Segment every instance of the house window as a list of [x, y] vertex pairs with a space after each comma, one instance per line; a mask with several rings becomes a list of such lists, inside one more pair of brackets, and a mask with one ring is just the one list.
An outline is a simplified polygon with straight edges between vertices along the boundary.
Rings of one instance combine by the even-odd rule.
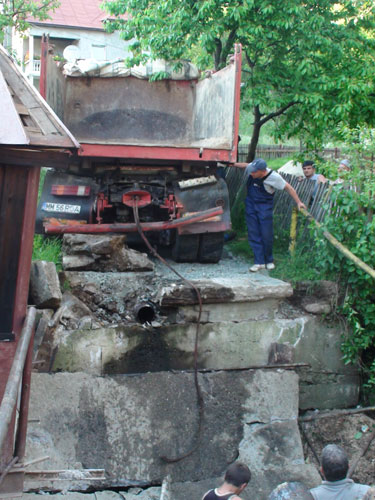
[[92, 44], [91, 47], [91, 57], [96, 60], [106, 60], [106, 49], [105, 45], [99, 44]]

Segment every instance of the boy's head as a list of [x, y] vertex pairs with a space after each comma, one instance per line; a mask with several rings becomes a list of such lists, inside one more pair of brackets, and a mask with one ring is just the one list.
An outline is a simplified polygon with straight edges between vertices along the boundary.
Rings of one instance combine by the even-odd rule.
[[247, 486], [251, 479], [251, 473], [249, 468], [244, 464], [240, 462], [235, 462], [229, 466], [225, 474], [224, 481], [236, 487], [241, 491]]

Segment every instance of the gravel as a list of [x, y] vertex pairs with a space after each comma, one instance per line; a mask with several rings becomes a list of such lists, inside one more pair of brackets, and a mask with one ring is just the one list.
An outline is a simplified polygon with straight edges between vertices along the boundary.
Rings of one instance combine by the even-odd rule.
[[[249, 276], [249, 267], [251, 266], [252, 262], [239, 257], [233, 257], [225, 248], [223, 258], [216, 264], [184, 263], [177, 263], [169, 259], [165, 260], [183, 276], [187, 279], [208, 279], [215, 278], [219, 276], [229, 278], [240, 275]], [[177, 279], [176, 274], [157, 259], [151, 258], [155, 265], [155, 274], [166, 279]]]

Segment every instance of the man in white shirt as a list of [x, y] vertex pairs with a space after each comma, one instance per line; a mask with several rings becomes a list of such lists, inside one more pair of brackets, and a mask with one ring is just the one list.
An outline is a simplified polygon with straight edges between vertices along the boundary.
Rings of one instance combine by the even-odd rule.
[[333, 444], [329, 444], [323, 449], [321, 459], [321, 471], [325, 479], [320, 486], [312, 489], [310, 491], [315, 500], [353, 500], [362, 499], [370, 487], [369, 486], [355, 483], [353, 480], [346, 477], [349, 467], [348, 457], [342, 448]]

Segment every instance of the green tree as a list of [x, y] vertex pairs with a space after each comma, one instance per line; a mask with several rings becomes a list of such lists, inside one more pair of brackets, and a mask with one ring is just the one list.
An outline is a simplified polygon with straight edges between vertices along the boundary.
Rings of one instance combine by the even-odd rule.
[[373, 95], [375, 40], [372, 35], [375, 24], [375, 7], [372, 0], [283, 0], [174, 0], [106, 0], [103, 6], [115, 20], [108, 22], [109, 29], [120, 31], [124, 39], [133, 41], [133, 63], [138, 63], [148, 57], [176, 60], [194, 54], [198, 65], [203, 69], [213, 64], [216, 70], [224, 66], [235, 42], [242, 43], [244, 55], [242, 101], [243, 108], [252, 111], [253, 125], [248, 155], [249, 162], [253, 159], [261, 127], [272, 119], [276, 122], [275, 133], [276, 138], [296, 136], [313, 145], [319, 144], [328, 133], [332, 133], [339, 124], [373, 123], [374, 101]]
[[59, 0], [41, 0], [37, 1], [33, 0], [0, 0], [0, 42], [2, 42], [5, 28], [14, 28], [19, 32], [23, 32], [27, 29], [29, 25], [27, 21], [27, 18], [31, 17], [37, 20], [45, 20], [49, 18], [49, 13], [54, 10], [59, 6]]

